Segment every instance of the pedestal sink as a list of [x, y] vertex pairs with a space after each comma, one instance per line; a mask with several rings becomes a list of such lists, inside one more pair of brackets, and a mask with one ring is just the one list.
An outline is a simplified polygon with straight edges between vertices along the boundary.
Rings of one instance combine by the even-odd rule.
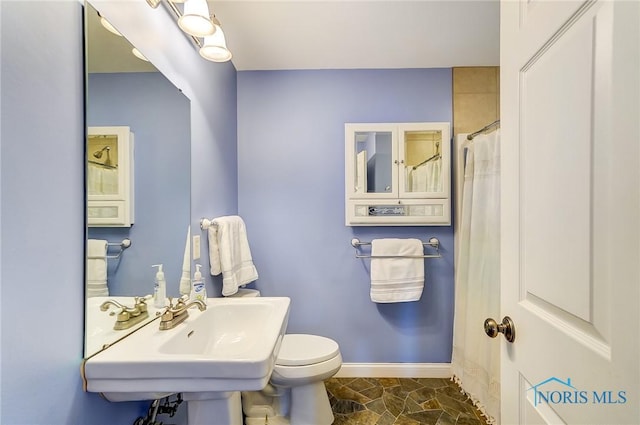
[[201, 312], [196, 309], [190, 309], [188, 318], [173, 329], [160, 331], [155, 323], [146, 326], [104, 351], [87, 360], [83, 367], [88, 391], [103, 393], [108, 400], [117, 401], [148, 399], [152, 394], [182, 392], [188, 406], [189, 424], [209, 423], [230, 425], [243, 423], [238, 391], [251, 391], [263, 389], [269, 381], [288, 321], [290, 299], [285, 297], [260, 297], [247, 299], [208, 298], [206, 310]]

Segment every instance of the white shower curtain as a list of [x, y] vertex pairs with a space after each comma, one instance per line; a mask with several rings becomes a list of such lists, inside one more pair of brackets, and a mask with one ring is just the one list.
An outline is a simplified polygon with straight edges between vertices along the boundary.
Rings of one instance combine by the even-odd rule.
[[87, 169], [88, 174], [87, 179], [88, 187], [87, 187], [89, 195], [112, 195], [118, 193], [118, 170], [115, 168], [107, 168], [103, 166], [93, 164], [89, 162]]
[[410, 192], [442, 192], [443, 188], [442, 171], [441, 173], [442, 163], [441, 157], [415, 167], [410, 166], [406, 167], [407, 173], [407, 185], [406, 190]]
[[500, 322], [500, 143], [500, 130], [492, 133], [476, 136], [467, 150], [462, 197], [460, 228], [458, 234], [458, 252], [456, 268], [455, 301], [452, 366], [454, 378], [475, 403], [488, 417], [489, 423], [499, 423], [500, 409], [500, 341], [489, 338], [483, 331], [484, 319], [491, 317]]

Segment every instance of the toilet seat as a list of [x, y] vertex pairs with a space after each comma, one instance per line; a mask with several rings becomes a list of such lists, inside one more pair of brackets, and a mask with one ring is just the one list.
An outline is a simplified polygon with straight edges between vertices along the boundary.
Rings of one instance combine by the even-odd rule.
[[293, 366], [275, 365], [274, 369], [271, 376], [270, 381], [273, 385], [280, 386], [295, 386], [313, 382], [321, 382], [335, 375], [340, 369], [342, 365], [342, 359], [339, 352], [336, 356], [328, 360], [318, 363], [300, 366]]
[[285, 366], [301, 366], [312, 365], [326, 361], [335, 357], [339, 354], [339, 347], [337, 343], [331, 339], [316, 335], [298, 334], [285, 334], [276, 360], [276, 365]]
[[320, 382], [336, 374], [343, 363], [338, 344], [331, 339], [315, 335], [297, 334], [285, 334], [280, 350], [278, 354], [270, 382], [277, 386], [294, 386], [314, 382]]

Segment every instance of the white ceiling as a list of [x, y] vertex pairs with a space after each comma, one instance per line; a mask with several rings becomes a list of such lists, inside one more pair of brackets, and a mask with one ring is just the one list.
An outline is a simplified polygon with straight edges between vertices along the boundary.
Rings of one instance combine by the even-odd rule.
[[469, 66], [497, 66], [499, 62], [499, 0], [416, 0], [412, 1], [392, 0], [319, 1], [299, 0], [276, 1], [266, 0], [249, 1], [241, 0], [209, 0], [211, 11], [221, 22], [236, 70], [331, 69], [387, 68], [419, 68]]
[[[306, 0], [208, 0], [211, 13], [216, 15], [221, 22], [236, 70], [339, 69], [425, 68], [467, 66], [499, 66], [499, 0], [343, 0], [314, 1]], [[153, 66], [134, 57], [126, 39], [112, 35], [100, 25], [95, 10], [89, 6], [88, 39], [90, 72], [127, 72], [154, 71]]]

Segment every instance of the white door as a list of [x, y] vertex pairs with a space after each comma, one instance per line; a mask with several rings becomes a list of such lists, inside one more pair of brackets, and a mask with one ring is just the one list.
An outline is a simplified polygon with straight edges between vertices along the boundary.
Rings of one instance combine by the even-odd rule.
[[502, 314], [510, 316], [515, 324], [515, 341], [511, 344], [501, 337], [502, 424], [554, 423], [581, 424], [640, 424], [639, 338], [640, 282], [640, 1], [520, 1], [506, 0], [501, 5], [501, 63], [502, 175], [501, 280]]

